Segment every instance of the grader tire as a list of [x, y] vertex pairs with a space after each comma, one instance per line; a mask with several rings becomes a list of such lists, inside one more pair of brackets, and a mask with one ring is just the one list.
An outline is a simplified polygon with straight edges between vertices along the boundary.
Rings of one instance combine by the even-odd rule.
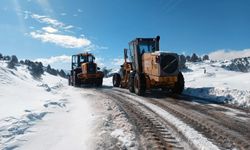
[[143, 96], [145, 94], [146, 88], [146, 80], [145, 75], [140, 73], [136, 73], [134, 79], [134, 88], [135, 94], [140, 95], [138, 96]]
[[101, 79], [97, 79], [96, 85], [97, 87], [101, 87], [103, 83], [103, 78], [99, 78]]
[[76, 87], [80, 87], [81, 86], [81, 82], [80, 79], [78, 79], [76, 71], [74, 71], [73, 74], [73, 86]]
[[134, 73], [132, 73], [129, 75], [128, 86], [129, 90], [132, 94], [133, 93], [135, 92], [134, 85]]
[[68, 85], [71, 86], [72, 85], [71, 76], [68, 76]]
[[176, 94], [181, 94], [182, 93], [184, 89], [184, 85], [185, 83], [184, 78], [181, 72], [179, 72], [178, 76], [178, 80], [175, 84], [172, 90], [173, 93]]
[[120, 85], [121, 79], [120, 74], [116, 73], [113, 75], [113, 86], [115, 87], [119, 87]]

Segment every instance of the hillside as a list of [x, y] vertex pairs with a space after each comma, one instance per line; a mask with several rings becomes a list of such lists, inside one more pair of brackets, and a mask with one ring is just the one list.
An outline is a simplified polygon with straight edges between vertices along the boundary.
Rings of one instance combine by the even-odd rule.
[[209, 99], [215, 101], [228, 103], [243, 107], [250, 107], [250, 86], [249, 88], [250, 80], [250, 72], [240, 72], [238, 68], [236, 67], [229, 70], [229, 66], [238, 66], [231, 62], [235, 61], [221, 61], [215, 62], [211, 61], [204, 61], [206, 62], [188, 63], [186, 64], [189, 69], [184, 72], [184, 75], [186, 83], [186, 88], [184, 93], [189, 95], [196, 96]]
[[[9, 69], [5, 62], [0, 61], [0, 136], [0, 149], [12, 149], [23, 146], [23, 142], [18, 139], [29, 139], [25, 146], [27, 147], [22, 149], [45, 149], [52, 148], [49, 144], [58, 140], [60, 140], [55, 137], [62, 136], [60, 137], [66, 141], [58, 145], [53, 148], [59, 149], [63, 149], [68, 142], [74, 143], [75, 142], [80, 144], [75, 144], [75, 148], [80, 145], [85, 143], [89, 139], [85, 139], [85, 136], [79, 138], [75, 138], [73, 133], [77, 130], [82, 133], [89, 135], [91, 125], [93, 118], [90, 116], [94, 113], [89, 110], [89, 105], [86, 101], [87, 98], [83, 99], [78, 89], [74, 89], [67, 86], [67, 80], [59, 76], [52, 75], [45, 72], [40, 79], [35, 79], [30, 73], [26, 65], [19, 65], [14, 69]], [[45, 139], [51, 136], [51, 141], [47, 141], [48, 146], [43, 142], [44, 145], [37, 147], [39, 144], [41, 139]], [[75, 126], [76, 122], [83, 124], [83, 126]], [[36, 135], [39, 130], [39, 136]], [[57, 129], [57, 133], [53, 131]], [[70, 122], [65, 122], [70, 119]], [[89, 124], [84, 123], [89, 121]], [[74, 126], [74, 129], [70, 128]]]

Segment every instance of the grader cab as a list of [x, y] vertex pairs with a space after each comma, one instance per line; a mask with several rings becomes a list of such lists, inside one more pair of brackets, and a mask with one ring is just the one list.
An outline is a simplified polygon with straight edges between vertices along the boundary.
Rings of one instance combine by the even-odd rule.
[[85, 84], [89, 84], [94, 85], [98, 87], [102, 86], [103, 80], [103, 76], [104, 76], [103, 72], [99, 71], [99, 67], [97, 67], [97, 64], [93, 61], [95, 61], [95, 57], [92, 54], [88, 53], [79, 53], [81, 54], [74, 55], [72, 56], [71, 69], [69, 77], [69, 85], [75, 86], [78, 87]]
[[178, 67], [179, 59], [178, 55], [176, 53], [160, 52], [159, 44], [160, 38], [158, 35], [156, 38], [137, 38], [129, 43], [129, 49], [124, 49], [124, 63], [121, 67], [119, 73], [115, 73], [113, 76], [113, 86], [116, 87], [128, 88], [130, 92], [136, 93], [138, 95], [144, 95], [147, 90], [154, 88], [160, 88], [163, 90], [168, 90], [172, 92], [172, 93], [181, 94], [184, 88], [184, 80], [183, 76]]

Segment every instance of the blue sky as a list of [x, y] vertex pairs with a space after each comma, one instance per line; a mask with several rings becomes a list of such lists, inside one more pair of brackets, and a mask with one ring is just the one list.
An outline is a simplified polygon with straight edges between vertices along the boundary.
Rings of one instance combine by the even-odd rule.
[[53, 64], [57, 67], [65, 67], [64, 63], [68, 64], [69, 56], [73, 54], [88, 50], [95, 54], [102, 65], [107, 65], [120, 63], [123, 52], [123, 48], [128, 47], [128, 42], [136, 37], [154, 37], [157, 35], [161, 35], [161, 50], [166, 50], [184, 54], [198, 53], [199, 55], [206, 54], [219, 50], [228, 51], [243, 51], [250, 48], [250, 0], [76, 0], [72, 1], [68, 0], [0, 0], [0, 53], [11, 55], [15, 54], [20, 58], [37, 59], [47, 63]]

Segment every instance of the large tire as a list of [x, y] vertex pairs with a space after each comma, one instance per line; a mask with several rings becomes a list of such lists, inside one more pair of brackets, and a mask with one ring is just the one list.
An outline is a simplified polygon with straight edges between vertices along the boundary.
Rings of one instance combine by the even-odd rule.
[[178, 80], [175, 84], [172, 90], [173, 93], [176, 94], [181, 94], [182, 93], [184, 89], [184, 85], [185, 83], [184, 78], [181, 72], [179, 72], [178, 76]]
[[120, 85], [121, 79], [120, 74], [116, 73], [113, 75], [113, 86], [115, 87], [119, 87]]
[[102, 87], [103, 82], [103, 78], [99, 78], [98, 80], [97, 78], [96, 86], [98, 87]]
[[135, 94], [140, 95], [138, 96], [143, 96], [145, 94], [146, 88], [146, 79], [144, 74], [140, 73], [136, 73], [134, 79], [134, 88]]
[[72, 85], [71, 80], [71, 76], [68, 76], [68, 85], [71, 86]]
[[80, 87], [81, 83], [80, 79], [77, 77], [77, 73], [75, 70], [73, 73], [73, 86], [76, 87]]
[[131, 93], [134, 93], [135, 92], [134, 87], [134, 77], [135, 73], [133, 72], [129, 74], [128, 87], [128, 88]]

